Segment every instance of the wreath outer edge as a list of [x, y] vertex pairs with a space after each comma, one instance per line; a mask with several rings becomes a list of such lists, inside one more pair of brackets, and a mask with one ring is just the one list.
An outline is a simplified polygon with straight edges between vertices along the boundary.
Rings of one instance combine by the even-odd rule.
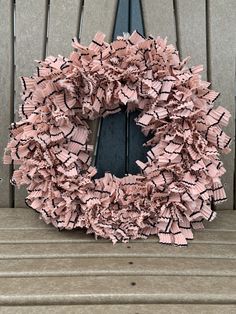
[[[105, 238], [111, 239], [114, 245], [117, 241], [127, 242], [131, 239], [146, 238], [150, 235], [158, 235], [160, 243], [181, 245], [187, 245], [187, 240], [193, 239], [192, 229], [204, 229], [203, 220], [212, 221], [218, 213], [211, 209], [211, 202], [218, 203], [226, 200], [226, 195], [220, 178], [226, 171], [219, 157], [220, 153], [229, 153], [231, 138], [221, 129], [229, 122], [230, 112], [222, 106], [214, 107], [214, 102], [220, 94], [210, 89], [210, 83], [201, 79], [202, 65], [187, 67], [188, 57], [181, 61], [175, 47], [159, 36], [155, 38], [151, 35], [145, 38], [135, 31], [130, 35], [119, 36], [110, 44], [104, 41], [105, 34], [98, 32], [88, 47], [81, 45], [75, 37], [72, 41], [73, 51], [68, 58], [58, 55], [58, 57], [49, 56], [44, 60], [35, 60], [39, 65], [33, 76], [20, 78], [22, 85], [22, 102], [19, 106], [20, 121], [12, 123], [10, 127], [10, 139], [4, 154], [4, 163], [8, 164], [14, 161], [19, 167], [13, 174], [11, 183], [17, 186], [26, 185], [28, 193], [26, 204], [40, 213], [40, 217], [47, 223], [51, 223], [60, 230], [86, 227], [88, 233]], [[147, 154], [147, 162], [136, 161], [140, 168], [140, 174], [136, 175], [129, 174], [123, 178], [118, 178], [107, 172], [103, 178], [93, 179], [97, 169], [91, 165], [91, 152], [93, 148], [89, 143], [90, 130], [87, 121], [119, 112], [121, 102], [129, 110], [139, 109], [140, 113], [136, 121], [145, 135], [150, 133], [154, 136], [145, 144], [151, 147]]]

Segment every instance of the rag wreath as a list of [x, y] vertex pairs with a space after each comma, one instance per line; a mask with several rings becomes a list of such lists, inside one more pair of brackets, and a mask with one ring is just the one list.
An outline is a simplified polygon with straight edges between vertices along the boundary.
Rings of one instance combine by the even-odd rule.
[[[5, 151], [4, 162], [9, 163], [13, 161], [21, 165], [15, 170], [10, 182], [18, 187], [23, 184], [27, 185], [28, 194], [26, 204], [39, 212], [42, 219], [60, 229], [86, 228], [88, 233], [112, 240], [113, 244], [118, 241], [127, 242], [131, 239], [146, 238], [150, 235], [157, 235], [161, 243], [180, 245], [187, 245], [187, 240], [193, 238], [192, 229], [204, 229], [203, 220], [213, 221], [217, 213], [211, 209], [211, 202], [218, 203], [227, 199], [220, 178], [226, 172], [219, 158], [219, 153], [228, 153], [231, 139], [220, 128], [228, 124], [230, 113], [221, 106], [213, 109], [213, 103], [220, 94], [209, 89], [210, 83], [202, 80], [200, 73], [203, 69], [201, 65], [190, 67], [185, 66], [190, 57], [180, 60], [178, 51], [172, 44], [167, 45], [167, 38], [149, 36], [145, 38], [136, 31], [131, 34], [126, 33], [109, 44], [104, 41], [105, 35], [98, 32], [88, 47], [81, 45], [75, 37], [72, 41], [73, 51], [68, 58], [58, 55], [58, 57], [49, 56], [43, 61], [35, 60], [40, 64], [33, 76], [21, 78], [23, 92], [21, 94], [23, 102], [19, 107], [20, 121], [12, 123], [10, 129], [10, 140]], [[93, 147], [88, 143], [91, 131], [87, 122], [102, 117], [119, 112], [121, 104], [125, 105], [128, 111], [136, 109], [141, 112], [135, 120], [144, 134], [153, 136], [144, 144], [151, 147], [147, 154], [147, 162], [137, 161], [141, 173], [120, 178], [108, 173], [98, 179], [93, 178], [97, 171], [91, 164], [91, 154]]]

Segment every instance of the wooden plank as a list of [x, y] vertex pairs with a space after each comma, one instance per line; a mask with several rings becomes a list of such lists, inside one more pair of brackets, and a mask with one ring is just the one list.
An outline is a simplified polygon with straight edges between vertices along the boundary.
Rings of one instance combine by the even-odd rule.
[[[125, 176], [126, 170], [126, 157], [127, 153], [126, 149], [127, 141], [127, 114], [125, 108], [123, 108], [119, 113], [110, 115], [100, 120], [100, 129], [95, 160], [95, 164], [97, 168], [98, 172], [95, 178], [104, 176], [105, 172], [110, 172], [116, 176], [121, 177]], [[123, 0], [119, 0], [117, 10], [115, 23], [113, 33], [113, 40], [115, 40], [118, 35], [123, 35], [123, 32], [129, 32], [129, 1]]]
[[72, 277], [39, 277], [36, 281], [34, 277], [20, 278], [0, 278], [0, 304], [3, 305], [24, 305], [71, 304], [102, 304], [106, 303], [110, 304], [123, 303], [173, 303], [177, 302], [186, 303], [211, 303], [234, 304], [236, 300], [236, 278], [232, 277], [229, 281], [229, 277], [185, 276], [183, 281], [183, 276], [113, 276], [112, 278], [105, 276], [90, 276]]
[[62, 0], [52, 0], [50, 3], [48, 33], [47, 55], [52, 55], [56, 56], [59, 54], [68, 57], [73, 50], [71, 45], [73, 37], [78, 36], [80, 20], [81, 12], [82, 0], [67, 0], [66, 2]]
[[220, 92], [221, 96], [217, 99], [216, 104], [218, 105], [222, 105], [230, 111], [232, 115], [229, 125], [225, 129], [226, 133], [232, 138], [232, 142], [231, 146], [232, 150], [230, 154], [221, 158], [228, 173], [223, 177], [223, 181], [228, 199], [229, 200], [216, 207], [234, 209], [234, 181], [235, 165], [234, 161], [235, 157], [235, 79], [235, 64], [236, 42], [235, 31], [236, 9], [236, 2], [232, 0], [227, 1], [227, 6], [223, 0], [208, 0], [208, 29], [209, 37], [208, 35], [209, 43], [208, 41], [209, 67], [210, 80], [212, 83], [212, 88]]
[[160, 258], [124, 257], [122, 258], [118, 257], [112, 258], [108, 257], [104, 258], [61, 258], [49, 259], [45, 258], [31, 259], [16, 259], [0, 260], [0, 277], [36, 277], [67, 276], [100, 276], [135, 275], [139, 276], [143, 275], [164, 276], [162, 275], [176, 276], [174, 275], [183, 276], [236, 276], [235, 260], [231, 259], [217, 259], [199, 258], [197, 259], [184, 257], [184, 258]]
[[[107, 35], [105, 41], [110, 42], [112, 39], [113, 28], [116, 11], [117, 5], [117, 0], [87, 0], [84, 1], [82, 21], [80, 35], [81, 43], [85, 45], [89, 45], [95, 34], [100, 31]], [[99, 118], [93, 121], [89, 121], [89, 125], [92, 131], [91, 139], [89, 143], [95, 146], [97, 139], [97, 135], [99, 123]]]
[[[48, 225], [39, 219], [39, 215], [36, 211], [29, 208], [3, 208], [0, 212], [0, 229], [54, 229], [53, 225]], [[204, 221], [203, 223], [208, 230], [236, 231], [236, 211], [228, 210], [217, 211], [217, 217], [211, 222]]]
[[210, 304], [143, 304], [117, 304], [113, 305], [107, 304], [100, 305], [64, 305], [34, 306], [4, 306], [0, 307], [1, 313], [4, 314], [25, 314], [32, 313], [36, 314], [47, 313], [66, 314], [64, 313], [77, 314], [102, 314], [106, 313], [119, 314], [123, 313], [140, 314], [138, 313], [147, 314], [154, 314], [152, 313], [165, 314], [167, 313], [172, 314], [200, 314], [220, 314], [224, 313], [231, 314], [235, 314], [236, 310], [236, 305]]
[[[128, 155], [127, 172], [133, 174], [139, 173], [140, 169], [136, 163], [136, 160], [140, 160], [146, 163], [147, 159], [146, 156], [148, 148], [142, 145], [151, 137], [145, 137], [141, 131], [141, 127], [137, 126], [134, 119], [139, 115], [140, 111], [137, 110], [128, 114], [128, 137], [127, 135], [128, 143]], [[144, 36], [144, 29], [141, 4], [140, 0], [130, 0], [130, 33], [136, 30]]]
[[[206, 5], [205, 0], [193, 1], [195, 0], [177, 0], [175, 8], [177, 12], [175, 12], [177, 23], [177, 28], [178, 48], [180, 53], [181, 59], [191, 55], [191, 59], [188, 65], [191, 66], [201, 64], [203, 65], [205, 70], [202, 74], [202, 79], [207, 80], [207, 61], [206, 32]], [[191, 12], [191, 14], [188, 13]]]
[[159, 0], [158, 1], [154, 0], [142, 0], [142, 4], [144, 21], [145, 34], [147, 36], [151, 35], [156, 36], [160, 35], [163, 38], [168, 37], [168, 43], [176, 45], [176, 38], [175, 21], [174, 14], [173, 1]]
[[85, 45], [89, 45], [94, 36], [98, 30], [106, 34], [106, 40], [109, 42], [112, 38], [113, 27], [115, 14], [116, 14], [117, 0], [87, 0], [84, 2], [83, 13], [83, 17], [81, 29], [81, 43]]
[[110, 172], [117, 177], [124, 177], [126, 172], [126, 112], [123, 108], [123, 110], [113, 115], [113, 114], [101, 119], [101, 128], [98, 141], [98, 146], [96, 156], [96, 160], [95, 164], [97, 169], [97, 173], [95, 178], [99, 178], [104, 176], [105, 172]]
[[[34, 60], [44, 59], [47, 18], [47, 0], [36, 1], [32, 0], [25, 1], [23, 0], [16, 0], [16, 17], [15, 26], [16, 30], [15, 53], [16, 72], [15, 81], [16, 94], [15, 103], [15, 112], [16, 110], [15, 120], [18, 120], [18, 108], [21, 101], [20, 92], [21, 94], [21, 85], [19, 77], [22, 76], [31, 76], [35, 72], [37, 63]], [[20, 190], [16, 189], [15, 192], [15, 207], [25, 206], [26, 188], [22, 186]]]
[[1, 40], [0, 59], [0, 113], [1, 111], [0, 120], [0, 135], [1, 133], [0, 152], [1, 159], [0, 166], [0, 185], [1, 189], [0, 200], [0, 207], [13, 207], [13, 189], [10, 184], [10, 180], [12, 173], [12, 165], [3, 165], [2, 161], [5, 148], [7, 144], [9, 136], [9, 126], [13, 119], [14, 105], [14, 63], [13, 48], [14, 44], [13, 17], [13, 2], [6, 0], [0, 0], [0, 36]]
[[101, 240], [94, 243], [89, 242], [89, 243], [40, 243], [6, 244], [0, 244], [0, 259], [6, 259], [53, 258], [74, 258], [78, 257], [83, 258], [94, 257], [173, 257], [171, 258], [180, 257], [199, 258], [232, 259], [236, 260], [236, 246], [233, 244], [210, 244], [200, 243], [200, 244], [192, 242], [188, 247], [179, 247], [161, 244], [159, 244], [157, 240], [156, 243], [147, 242], [145, 245], [139, 242], [127, 243], [117, 243], [114, 245], [102, 242]]
[[[81, 229], [79, 228], [71, 231], [67, 230], [59, 231], [51, 225], [51, 228], [39, 229], [0, 229], [0, 244], [9, 243], [64, 243], [79, 243], [83, 242], [87, 243], [92, 242], [96, 242], [94, 234], [86, 234], [86, 229]], [[194, 239], [188, 243], [190, 244], [195, 243], [222, 244], [236, 244], [236, 231], [223, 231], [207, 230], [200, 231], [194, 231]], [[148, 242], [152, 242], [156, 243], [158, 240], [158, 236], [151, 236], [147, 239], [140, 239], [130, 240], [130, 243], [137, 242], [147, 243]], [[110, 243], [110, 239], [99, 238], [99, 242]]]

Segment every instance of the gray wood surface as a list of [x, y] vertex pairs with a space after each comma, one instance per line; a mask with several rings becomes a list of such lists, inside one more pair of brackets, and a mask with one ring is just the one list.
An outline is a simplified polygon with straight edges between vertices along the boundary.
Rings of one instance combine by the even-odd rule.
[[12, 173], [12, 165], [3, 165], [3, 154], [9, 138], [9, 127], [11, 122], [13, 122], [14, 102], [14, 86], [13, 47], [14, 43], [13, 32], [13, 2], [6, 0], [0, 0], [0, 36], [1, 40], [0, 57], [0, 133], [1, 137], [0, 146], [0, 191], [1, 189], [0, 198], [0, 207], [13, 207], [13, 199], [14, 195], [12, 186], [10, 184], [10, 180]]
[[[16, 35], [15, 46], [15, 62], [16, 66], [15, 83], [15, 120], [18, 121], [18, 109], [21, 102], [21, 98], [20, 94], [22, 90], [19, 76], [30, 76], [35, 73], [37, 64], [34, 60], [39, 60], [44, 59], [45, 53], [45, 47], [47, 19], [47, 0], [38, 0], [40, 1], [30, 0], [26, 1], [22, 0], [17, 0], [16, 3], [15, 31]], [[15, 188], [15, 207], [25, 206], [26, 190], [24, 186], [19, 189]]]
[[30, 305], [45, 304], [98, 304], [111, 303], [115, 304], [120, 303], [173, 303], [177, 302], [186, 303], [210, 303], [233, 304], [236, 300], [236, 278], [223, 277], [199, 276], [186, 276], [183, 281], [183, 276], [131, 276], [114, 276], [111, 278], [107, 276], [84, 276], [78, 277], [74, 276], [56, 277], [39, 277], [36, 281], [34, 277], [12, 278], [0, 278], [0, 304], [5, 305], [9, 304], [14, 305], [26, 304]]
[[232, 277], [236, 276], [235, 261], [234, 259], [223, 259], [201, 258], [196, 259], [184, 257], [176, 258], [161, 257], [157, 258], [149, 257], [103, 257], [95, 258], [65, 258], [64, 257], [51, 259], [47, 258], [29, 259], [14, 259], [0, 260], [0, 277], [38, 277], [69, 276], [102, 276], [133, 275], [140, 276], [144, 275], [161, 276], [165, 275], [174, 276], [176, 275], [185, 277], [186, 276], [219, 276], [217, 277], [228, 276]]
[[1, 313], [6, 314], [28, 314], [29, 312], [33, 314], [50, 313], [62, 314], [66, 313], [75, 314], [102, 314], [106, 313], [119, 314], [154, 314], [152, 313], [165, 314], [167, 313], [172, 314], [200, 314], [223, 314], [221, 313], [230, 314], [235, 314], [236, 309], [236, 305], [226, 305], [220, 304], [216, 305], [208, 304], [122, 304], [110, 305], [104, 304], [102, 305], [68, 305], [60, 306], [56, 305], [42, 306], [4, 306], [0, 307]]
[[[84, 313], [91, 311], [97, 313], [113, 311], [113, 304], [126, 303], [131, 305], [116, 305], [117, 313], [139, 313], [143, 308], [134, 303], [147, 304], [144, 313], [152, 313], [153, 309], [148, 303], [153, 303], [162, 312], [188, 313], [189, 307], [184, 303], [197, 303], [198, 307], [191, 306], [191, 313], [222, 313], [219, 311], [233, 312], [235, 308], [228, 305], [236, 303], [236, 271], [235, 267], [236, 251], [236, 245], [235, 241], [236, 229], [235, 219], [236, 211], [226, 210], [218, 211], [218, 220], [208, 223], [206, 231], [196, 232], [195, 236], [196, 242], [192, 241], [188, 248], [171, 247], [158, 244], [154, 237], [144, 240], [138, 240], [127, 243], [118, 243], [113, 246], [111, 242], [103, 239], [96, 240], [90, 235], [83, 234], [83, 230], [59, 232], [56, 228], [44, 224], [38, 220], [38, 215], [34, 210], [23, 208], [5, 208], [0, 213], [0, 305], [17, 305], [17, 313], [26, 313], [26, 308], [18, 305], [31, 305], [28, 309], [33, 313], [39, 313], [38, 310], [51, 313], [59, 313], [63, 310], [73, 314], [73, 304], [81, 304], [76, 309]], [[161, 305], [159, 303], [182, 303], [182, 308]], [[10, 307], [0, 307], [1, 313], [12, 313]], [[88, 304], [102, 304], [98, 307], [89, 307]], [[214, 223], [216, 229], [207, 229]], [[42, 305], [53, 305], [53, 307], [43, 307]], [[216, 305], [208, 306], [207, 303]]]
[[66, 313], [75, 314], [102, 314], [106, 313], [119, 314], [154, 314], [152, 313], [165, 314], [167, 313], [172, 314], [200, 314], [220, 314], [224, 313], [231, 314], [235, 314], [236, 309], [236, 305], [226, 305], [220, 304], [216, 305], [208, 304], [209, 305], [203, 304], [124, 304], [108, 305], [105, 304], [101, 305], [68, 305], [60, 306], [56, 305], [42, 306], [4, 306], [0, 307], [1, 313], [4, 314], [28, 314], [29, 312], [33, 314], [44, 313], [50, 313], [62, 314]]
[[176, 36], [175, 21], [174, 12], [173, 1], [167, 0], [169, 1], [163, 0], [142, 0], [143, 15], [144, 19], [145, 30], [146, 36], [152, 35], [156, 36], [160, 35], [163, 38], [167, 37], [169, 43], [176, 45]]
[[206, 0], [200, 0], [196, 1], [194, 0], [176, 0], [176, 11], [175, 13], [177, 21], [177, 28], [178, 46], [181, 58], [184, 58], [188, 56], [192, 56], [189, 62], [189, 66], [201, 64], [204, 66], [204, 72], [202, 72], [202, 78], [207, 81], [207, 58], [206, 25]]
[[222, 105], [230, 111], [232, 115], [229, 125], [225, 129], [226, 133], [232, 137], [232, 142], [231, 146], [232, 150], [230, 154], [222, 156], [222, 160], [227, 171], [227, 172], [223, 177], [223, 181], [228, 199], [228, 201], [216, 207], [234, 209], [234, 184], [235, 162], [235, 91], [235, 67], [236, 45], [236, 29], [235, 25], [236, 17], [236, 2], [233, 0], [222, 1], [224, 0], [208, 0], [208, 22], [209, 52], [209, 67], [210, 81], [212, 81], [212, 88], [221, 93], [216, 102], [217, 105]]
[[48, 40], [47, 44], [46, 55], [51, 55], [56, 56], [59, 54], [68, 57], [71, 52], [73, 51], [73, 47], [71, 45], [73, 37], [78, 36], [79, 30], [80, 21], [82, 5], [82, 0], [69, 0], [65, 1], [61, 0], [51, 0], [50, 3], [49, 13], [48, 28], [47, 32], [48, 36]]
[[118, 257], [168, 257], [173, 258], [177, 257], [196, 258], [194, 259], [203, 258], [213, 258], [218, 259], [227, 258], [236, 260], [236, 246], [233, 244], [218, 244], [192, 243], [187, 247], [178, 247], [159, 244], [157, 240], [155, 244], [150, 242], [145, 243], [135, 242], [126, 244], [124, 243], [116, 243], [113, 247], [112, 243], [105, 243], [97, 240], [97, 242], [91, 243], [77, 243], [68, 245], [68, 243], [46, 243], [2, 244], [0, 245], [1, 255], [1, 259], [25, 259], [32, 258], [36, 259], [41, 258], [51, 258], [51, 259], [63, 257], [64, 258], [87, 258]]

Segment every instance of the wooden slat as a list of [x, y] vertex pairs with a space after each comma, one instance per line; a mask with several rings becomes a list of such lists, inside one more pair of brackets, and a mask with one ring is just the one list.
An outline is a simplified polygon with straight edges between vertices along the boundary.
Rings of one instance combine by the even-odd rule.
[[127, 111], [123, 110], [113, 115], [113, 114], [101, 119], [101, 130], [99, 135], [97, 152], [96, 153], [96, 162], [97, 174], [94, 178], [99, 178], [104, 176], [105, 172], [110, 172], [118, 177], [124, 177], [126, 172], [126, 112]]
[[[56, 243], [63, 243], [63, 242], [67, 243], [96, 242], [94, 234], [86, 234], [86, 229], [77, 229], [70, 231], [64, 230], [59, 232], [59, 231], [51, 225], [51, 228], [41, 229], [0, 229], [0, 244], [9, 243]], [[191, 241], [189, 241], [190, 247], [192, 243], [224, 244], [236, 244], [236, 231], [218, 231], [206, 229], [202, 231], [194, 231], [194, 239]], [[152, 242], [157, 243], [159, 237], [155, 236], [151, 236], [147, 239], [140, 239], [130, 240], [130, 243], [135, 242], [142, 242], [145, 244], [148, 242]], [[101, 242], [109, 243], [112, 242], [108, 239], [99, 238], [97, 239]]]
[[[99, 31], [103, 32], [106, 36], [105, 40], [109, 42], [112, 40], [112, 34], [117, 5], [117, 0], [86, 0], [84, 2], [82, 22], [80, 35], [81, 43], [85, 45], [89, 45], [95, 34]], [[92, 131], [90, 142], [95, 147], [99, 122], [99, 119], [93, 121], [89, 121], [89, 124]]]
[[[15, 119], [18, 120], [18, 109], [21, 102], [20, 92], [22, 91], [19, 76], [31, 76], [35, 72], [37, 64], [34, 60], [39, 60], [44, 58], [45, 50], [46, 27], [47, 13], [47, 0], [33, 1], [35, 0], [16, 0], [16, 26], [15, 24], [16, 31], [15, 54], [16, 71], [15, 82], [16, 91], [15, 108], [16, 112]], [[25, 206], [25, 202], [26, 190], [24, 186], [20, 190], [16, 189], [15, 192], [15, 207]]]
[[[48, 225], [39, 219], [39, 215], [36, 211], [29, 208], [3, 208], [0, 212], [0, 229], [50, 229], [55, 228], [50, 225]], [[222, 231], [226, 230], [230, 231], [231, 230], [236, 231], [236, 211], [228, 210], [219, 210], [217, 213], [217, 217], [211, 222], [204, 221], [203, 223], [208, 230], [222, 230]]]
[[229, 281], [229, 277], [186, 276], [183, 281], [183, 276], [113, 276], [112, 278], [105, 276], [90, 276], [72, 277], [40, 277], [35, 280], [35, 278], [0, 278], [0, 304], [5, 305], [9, 304], [14, 305], [27, 304], [31, 305], [44, 304], [77, 304], [126, 303], [172, 303], [176, 302], [189, 303], [221, 303], [225, 304], [229, 303], [233, 304], [236, 300], [236, 278], [232, 277]]
[[68, 57], [73, 50], [71, 45], [73, 37], [78, 35], [81, 11], [82, 0], [69, 0], [65, 1], [61, 0], [51, 0], [50, 3], [48, 33], [47, 55], [52, 55], [56, 56], [59, 54]]
[[106, 276], [125, 275], [130, 276], [134, 275], [139, 276], [146, 275], [161, 276], [165, 275], [174, 276], [176, 275], [181, 276], [236, 276], [235, 260], [231, 259], [217, 259], [199, 258], [197, 259], [184, 257], [184, 258], [160, 258], [124, 257], [122, 258], [118, 257], [112, 258], [108, 257], [104, 258], [98, 257], [100, 258], [62, 258], [48, 259], [44, 258], [32, 259], [16, 259], [0, 260], [0, 277], [21, 277], [66, 276]]
[[[140, 160], [144, 162], [147, 162], [146, 154], [149, 148], [142, 146], [149, 138], [149, 136], [147, 139], [141, 131], [141, 127], [137, 125], [134, 119], [139, 115], [140, 111], [137, 110], [128, 114], [128, 134], [127, 138], [128, 142], [128, 155], [127, 172], [133, 174], [139, 173], [140, 169], [136, 163], [136, 160]], [[130, 0], [130, 33], [136, 30], [144, 36], [144, 28], [142, 15], [141, 0]]]
[[175, 20], [174, 15], [173, 1], [159, 0], [158, 1], [154, 0], [142, 0], [142, 4], [144, 20], [145, 30], [146, 36], [152, 35], [155, 36], [159, 35], [163, 38], [168, 37], [168, 43], [175, 44], [176, 42]]
[[193, 243], [187, 247], [178, 247], [155, 243], [148, 242], [144, 244], [139, 242], [127, 243], [117, 243], [113, 246], [110, 242], [110, 245], [101, 241], [98, 241], [94, 243], [59, 243], [45, 243], [3, 244], [0, 245], [0, 259], [12, 259], [19, 258], [17, 259], [40, 258], [59, 258], [78, 257], [82, 258], [95, 257], [173, 257], [171, 258], [178, 257], [203, 258], [207, 258], [224, 259], [222, 258], [236, 259], [236, 246], [233, 244], [211, 244], [211, 245], [203, 243]]
[[[202, 72], [202, 78], [207, 81], [207, 64], [206, 29], [206, 5], [205, 0], [193, 1], [195, 0], [176, 0], [176, 10], [177, 28], [178, 48], [180, 53], [181, 59], [191, 55], [191, 59], [188, 65], [190, 66], [194, 65], [203, 64], [204, 68], [204, 72]], [[191, 14], [188, 13], [191, 12]]]
[[112, 38], [113, 27], [117, 4], [117, 0], [86, 0], [84, 3], [83, 12], [83, 16], [81, 32], [81, 43], [85, 45], [89, 45], [95, 34], [99, 31], [103, 32], [106, 36], [106, 40], [109, 42]]
[[11, 121], [13, 117], [14, 105], [14, 71], [13, 48], [14, 41], [13, 26], [13, 2], [6, 0], [0, 0], [0, 36], [1, 40], [0, 59], [0, 129], [1, 138], [0, 147], [0, 154], [1, 158], [0, 167], [0, 186], [1, 190], [0, 197], [0, 207], [12, 207], [13, 204], [12, 199], [13, 195], [12, 191], [12, 187], [10, 186], [11, 170], [12, 167], [8, 165], [3, 165], [2, 161], [5, 148], [7, 144], [9, 135], [9, 128]]
[[113, 305], [107, 304], [101, 305], [65, 305], [60, 306], [56, 305], [42, 306], [4, 306], [0, 307], [2, 314], [26, 314], [30, 313], [39, 314], [43, 313], [58, 314], [63, 314], [67, 313], [74, 314], [102, 314], [106, 313], [119, 314], [123, 313], [138, 314], [140, 313], [145, 314], [154, 314], [152, 313], [165, 314], [167, 313], [172, 314], [200, 314], [220, 314], [224, 313], [231, 314], [235, 314], [236, 310], [236, 305], [226, 305], [220, 304], [216, 305], [208, 304], [145, 304], [117, 304]]
[[223, 177], [223, 181], [228, 199], [229, 200], [216, 207], [234, 209], [234, 179], [235, 165], [234, 161], [235, 153], [235, 143], [234, 139], [235, 133], [235, 65], [236, 43], [235, 29], [236, 11], [236, 2], [232, 0], [227, 1], [227, 6], [225, 1], [219, 0], [208, 0], [208, 26], [209, 40], [208, 44], [209, 48], [209, 67], [210, 81], [212, 81], [212, 88], [220, 92], [221, 96], [217, 99], [216, 104], [225, 106], [231, 113], [232, 117], [229, 124], [225, 129], [226, 133], [232, 137], [232, 146], [231, 144], [232, 152], [228, 155], [222, 156], [222, 160], [227, 171], [227, 174]]
[[[108, 171], [117, 176], [117, 177], [121, 177], [125, 176], [126, 170], [126, 157], [127, 153], [126, 149], [127, 125], [127, 115], [124, 107], [119, 113], [105, 117], [100, 119], [100, 129], [98, 141], [97, 145], [96, 158], [95, 164], [97, 168], [98, 172], [96, 177], [102, 177]], [[118, 35], [123, 35], [123, 32], [129, 32], [129, 1], [123, 0], [119, 0], [117, 10], [115, 23], [113, 33], [113, 40], [115, 40]]]

